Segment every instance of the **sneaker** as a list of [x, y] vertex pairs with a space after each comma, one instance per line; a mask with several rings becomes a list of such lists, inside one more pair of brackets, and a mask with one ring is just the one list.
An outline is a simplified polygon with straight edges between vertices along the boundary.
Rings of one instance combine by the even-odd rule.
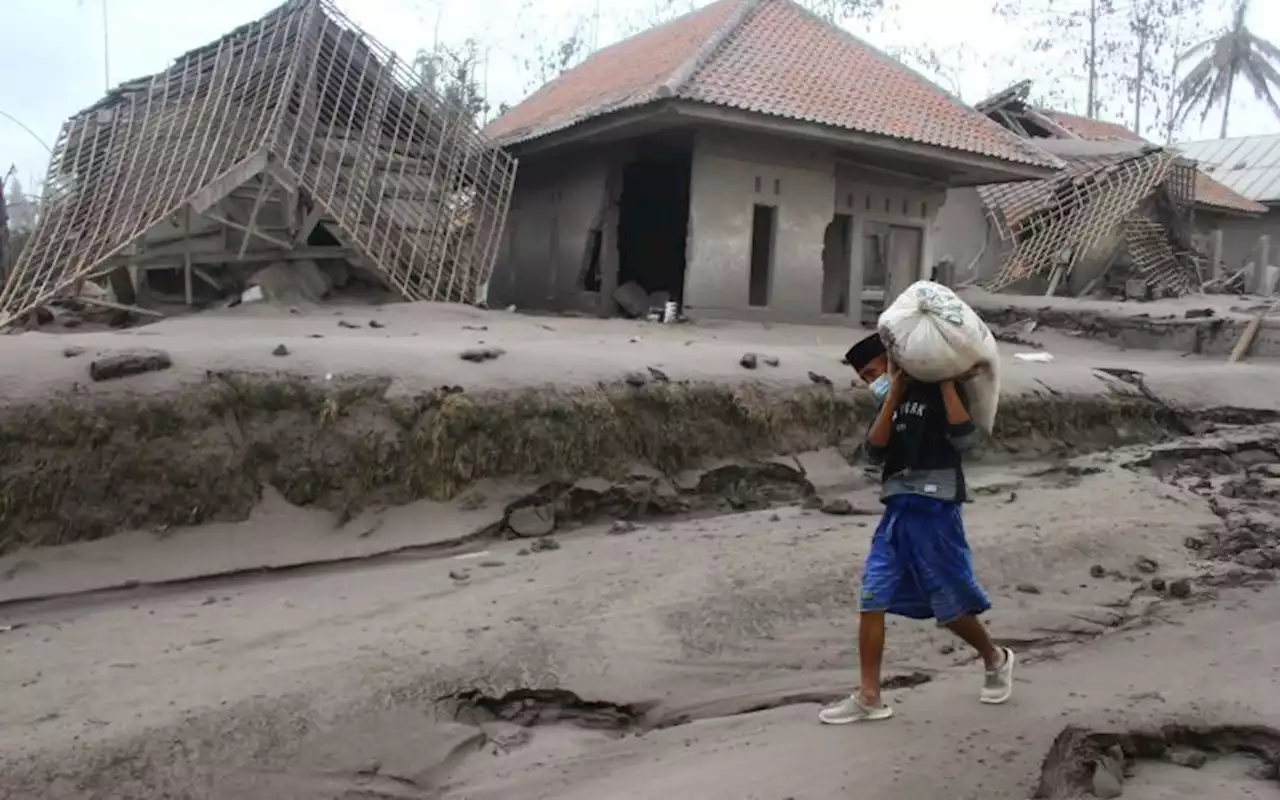
[[1004, 655], [1004, 659], [997, 667], [986, 670], [984, 683], [980, 695], [980, 702], [987, 704], [1001, 704], [1010, 699], [1013, 691], [1013, 673], [1016, 662], [1016, 656], [1010, 648], [1004, 647], [1002, 651]]
[[883, 703], [874, 707], [866, 705], [855, 695], [851, 695], [843, 700], [825, 708], [819, 714], [819, 719], [823, 724], [840, 725], [866, 721], [875, 721], [887, 719], [893, 716], [893, 711], [891, 707]]

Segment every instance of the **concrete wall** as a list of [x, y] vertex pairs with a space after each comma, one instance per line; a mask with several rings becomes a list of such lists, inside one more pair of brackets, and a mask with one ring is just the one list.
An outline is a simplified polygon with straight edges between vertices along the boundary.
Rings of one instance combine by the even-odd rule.
[[599, 309], [600, 295], [581, 291], [578, 284], [590, 231], [601, 223], [609, 184], [609, 175], [618, 154], [617, 148], [577, 151], [568, 156], [521, 160], [500, 250], [488, 289], [487, 301], [492, 308], [510, 305], [531, 309], [593, 312]]
[[[690, 314], [778, 321], [856, 323], [860, 317], [864, 231], [868, 221], [913, 226], [924, 232], [919, 274], [893, 276], [891, 282], [897, 290], [928, 273], [935, 259], [934, 220], [946, 197], [937, 187], [882, 175], [837, 158], [834, 152], [821, 146], [715, 128], [696, 131], [691, 180], [684, 303]], [[609, 198], [619, 195], [621, 169], [632, 151], [628, 144], [618, 144], [554, 157], [529, 157], [520, 162], [511, 206], [487, 297], [490, 306], [595, 313], [603, 310], [601, 295], [582, 291], [578, 282], [591, 229], [603, 228], [602, 269], [605, 297], [611, 292], [610, 271], [616, 269], [616, 214], [611, 214]], [[833, 260], [827, 229], [836, 213], [852, 215], [849, 243], [851, 296], [845, 314], [823, 314], [824, 257]], [[756, 203], [777, 207], [769, 304], [752, 308], [748, 302], [753, 208]]]
[[1251, 219], [1197, 212], [1196, 225], [1198, 232], [1206, 238], [1206, 255], [1212, 255], [1208, 238], [1216, 228], [1223, 231], [1222, 254], [1222, 268], [1227, 275], [1242, 268], [1248, 263], [1258, 261], [1258, 238], [1263, 235], [1271, 236], [1269, 261], [1273, 264], [1280, 264], [1280, 208], [1275, 208], [1263, 217]]
[[[778, 321], [859, 323], [863, 264], [863, 237], [866, 223], [872, 220], [919, 227], [924, 233], [920, 274], [894, 276], [890, 282], [899, 289], [927, 272], [934, 260], [930, 223], [945, 198], [941, 191], [872, 173], [840, 160], [827, 148], [784, 140], [715, 129], [698, 131], [692, 173], [688, 270], [685, 283], [685, 301], [692, 314]], [[852, 215], [850, 243], [851, 297], [846, 314], [823, 314], [824, 255], [828, 227], [836, 213]], [[765, 308], [748, 305], [752, 217], [755, 204], [775, 206], [777, 216], [769, 303]]]
[[976, 189], [971, 187], [947, 190], [945, 203], [933, 220], [934, 252], [939, 259], [947, 259], [956, 265], [955, 279], [957, 283], [969, 281], [984, 281], [995, 276], [1001, 264], [1002, 245], [994, 228], [987, 220], [983, 203]]

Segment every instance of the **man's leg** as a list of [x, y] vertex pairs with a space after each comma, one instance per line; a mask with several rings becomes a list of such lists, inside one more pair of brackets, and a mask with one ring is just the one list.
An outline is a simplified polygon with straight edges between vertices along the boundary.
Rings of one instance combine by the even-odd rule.
[[858, 692], [822, 710], [818, 717], [825, 724], [847, 724], [864, 721], [883, 720], [892, 716], [892, 709], [880, 701], [880, 672], [885, 642], [885, 612], [891, 605], [902, 576], [899, 558], [888, 540], [892, 522], [887, 515], [878, 527], [865, 563], [861, 583], [859, 629], [859, 655], [861, 686]]
[[863, 704], [869, 707], [881, 706], [880, 688], [881, 684], [881, 671], [885, 642], [885, 613], [881, 611], [865, 611], [860, 614], [859, 629], [859, 656], [861, 680], [859, 691], [860, 698]]
[[988, 631], [974, 614], [966, 614], [945, 626], [977, 651], [983, 660], [986, 672], [980, 698], [981, 702], [989, 704], [1000, 704], [1005, 702], [1011, 697], [1013, 688], [1013, 671], [1016, 660], [1014, 652], [1009, 648], [996, 646], [991, 640]]
[[977, 651], [982, 658], [987, 669], [995, 668], [1003, 658], [1003, 654], [993, 643], [986, 628], [977, 617], [971, 614], [967, 614], [949, 623], [945, 626]]
[[893, 710], [882, 702], [880, 694], [880, 673], [885, 641], [885, 611], [861, 611], [859, 619], [859, 656], [861, 679], [859, 690], [848, 697], [825, 708], [819, 714], [820, 721], [826, 724], [838, 725], [887, 719], [893, 715]]

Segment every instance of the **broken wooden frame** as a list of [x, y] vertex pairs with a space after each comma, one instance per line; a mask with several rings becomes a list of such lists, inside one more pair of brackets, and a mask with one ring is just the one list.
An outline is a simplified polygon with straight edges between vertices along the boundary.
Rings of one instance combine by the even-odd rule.
[[[0, 293], [0, 327], [84, 282], [119, 269], [182, 268], [188, 300], [194, 279], [216, 281], [216, 268], [238, 262], [341, 257], [374, 271], [406, 299], [472, 302], [491, 274], [515, 176], [516, 161], [480, 134], [471, 115], [437, 95], [409, 66], [350, 22], [329, 0], [290, 0], [266, 16], [178, 59], [168, 71], [124, 85], [65, 123], [51, 159], [41, 221]], [[314, 226], [323, 225], [342, 245], [317, 252], [305, 245]], [[198, 247], [201, 238], [220, 237], [224, 247]]]
[[990, 220], [1009, 251], [998, 274], [986, 286], [994, 292], [1032, 276], [1048, 276], [1050, 295], [1085, 255], [1110, 236], [1122, 237], [1138, 273], [1150, 286], [1178, 295], [1200, 285], [1199, 258], [1190, 242], [1194, 204], [1194, 167], [1172, 151], [1152, 147], [1136, 155], [1068, 159], [1068, 167], [1054, 179], [978, 187]]

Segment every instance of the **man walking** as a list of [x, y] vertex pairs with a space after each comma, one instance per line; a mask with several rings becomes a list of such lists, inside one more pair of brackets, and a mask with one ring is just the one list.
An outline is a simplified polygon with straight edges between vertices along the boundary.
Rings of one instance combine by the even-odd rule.
[[890, 613], [915, 619], [936, 619], [977, 651], [987, 668], [979, 700], [992, 705], [1006, 702], [1012, 694], [1015, 655], [1010, 648], [996, 646], [978, 618], [991, 604], [975, 578], [960, 511], [966, 496], [961, 454], [978, 442], [980, 434], [971, 420], [961, 378], [936, 384], [918, 383], [889, 363], [880, 338], [874, 334], [853, 346], [846, 359], [867, 383], [883, 386], [887, 374], [888, 390], [868, 434], [865, 450], [870, 461], [882, 465], [881, 497], [886, 509], [873, 538], [862, 576], [859, 629], [860, 688], [853, 695], [819, 712], [822, 723], [839, 724], [888, 719], [894, 711], [880, 699], [880, 678], [885, 639], [885, 614]]

